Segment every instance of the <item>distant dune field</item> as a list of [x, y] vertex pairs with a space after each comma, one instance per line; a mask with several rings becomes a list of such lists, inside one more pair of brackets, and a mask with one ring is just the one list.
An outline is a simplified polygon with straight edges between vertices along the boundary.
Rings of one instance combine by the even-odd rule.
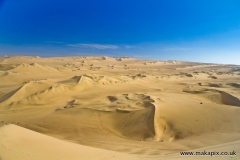
[[[48, 58], [20, 56], [5, 57], [0, 57], [0, 160], [16, 159], [21, 160], [55, 159], [62, 160], [70, 159], [75, 160], [101, 160], [114, 159], [118, 160], [129, 159], [133, 160], [162, 159], [240, 159], [240, 66], [234, 65], [211, 64], [179, 61], [158, 61], [137, 59], [126, 57], [117, 58], [107, 57], [58, 57]], [[229, 152], [236, 151], [237, 156], [180, 156], [181, 151], [206, 151]]]

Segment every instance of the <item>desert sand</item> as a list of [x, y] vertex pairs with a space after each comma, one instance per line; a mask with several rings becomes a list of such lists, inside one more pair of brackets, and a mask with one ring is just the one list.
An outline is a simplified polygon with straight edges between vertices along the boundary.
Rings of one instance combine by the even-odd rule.
[[[126, 57], [117, 58], [109, 57], [58, 57], [46, 58], [27, 56], [0, 57], [0, 160], [41, 160], [47, 159], [70, 160], [103, 160], [114, 159], [118, 160], [129, 159], [137, 160], [160, 159], [240, 159], [240, 66], [234, 65], [201, 63], [178, 61], [161, 61], [145, 60]], [[236, 152], [237, 156], [180, 156], [181, 151], [199, 151]]]

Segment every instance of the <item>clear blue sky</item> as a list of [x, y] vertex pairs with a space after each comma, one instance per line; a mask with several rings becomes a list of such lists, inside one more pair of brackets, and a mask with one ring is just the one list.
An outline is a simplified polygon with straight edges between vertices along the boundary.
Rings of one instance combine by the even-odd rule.
[[105, 55], [112, 56], [129, 56], [149, 59], [176, 60], [181, 60], [203, 62], [225, 63], [240, 64], [240, 0], [125, 0], [51, 0], [0, 0], [0, 56], [7, 55], [24, 55], [55, 56]]

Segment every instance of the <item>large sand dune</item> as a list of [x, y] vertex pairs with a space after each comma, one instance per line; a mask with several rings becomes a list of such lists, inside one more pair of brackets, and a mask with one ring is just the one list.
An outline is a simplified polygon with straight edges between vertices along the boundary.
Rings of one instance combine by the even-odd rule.
[[239, 66], [231, 65], [206, 64], [177, 61], [157, 61], [143, 60], [125, 57], [120, 58], [104, 57], [64, 57], [49, 58], [14, 56], [12, 57], [1, 57], [0, 66], [0, 159], [108, 159], [200, 159], [209, 157], [190, 156], [186, 157], [180, 156], [180, 151], [196, 150], [201, 151], [207, 150], [224, 151], [237, 151], [237, 156], [211, 157], [209, 158], [238, 159], [240, 154], [239, 144], [240, 138], [240, 92], [239, 88], [240, 76]]

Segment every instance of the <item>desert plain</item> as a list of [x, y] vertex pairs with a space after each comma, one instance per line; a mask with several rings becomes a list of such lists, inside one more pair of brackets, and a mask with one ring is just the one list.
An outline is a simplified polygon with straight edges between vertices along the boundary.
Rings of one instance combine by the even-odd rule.
[[[97, 57], [59, 57], [43, 58], [36, 56], [5, 56], [0, 58], [0, 160], [43, 160], [47, 159], [56, 160], [122, 160], [129, 159], [133, 160], [184, 159], [240, 159], [240, 66], [236, 65], [202, 63], [179, 61], [166, 61], [146, 60], [127, 57], [109, 57], [105, 56]], [[180, 156], [181, 151], [199, 151], [236, 152], [236, 156]]]

